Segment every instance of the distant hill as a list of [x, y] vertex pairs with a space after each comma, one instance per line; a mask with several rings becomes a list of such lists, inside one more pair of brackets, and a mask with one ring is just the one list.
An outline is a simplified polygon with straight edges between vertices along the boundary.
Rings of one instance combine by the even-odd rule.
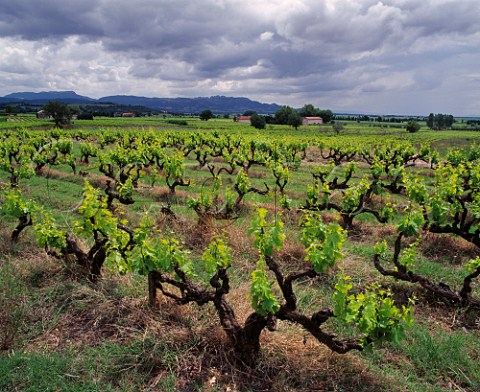
[[102, 97], [98, 100], [76, 94], [74, 91], [47, 91], [45, 92], [20, 92], [9, 94], [0, 99], [0, 103], [22, 103], [36, 105], [42, 105], [52, 100], [70, 104], [88, 104], [90, 105], [110, 103], [119, 105], [140, 106], [158, 111], [164, 111], [176, 113], [198, 113], [204, 110], [209, 109], [216, 114], [240, 114], [248, 110], [252, 110], [262, 114], [272, 114], [282, 107], [277, 104], [270, 104], [262, 103], [241, 97], [214, 96], [210, 97], [186, 98], [154, 98], [122, 95]]
[[165, 110], [170, 112], [189, 113], [198, 113], [208, 108], [217, 114], [222, 113], [231, 113], [240, 114], [248, 110], [253, 110], [259, 113], [266, 114], [274, 113], [282, 107], [277, 104], [266, 104], [251, 100], [247, 98], [237, 97], [216, 96], [208, 97], [186, 98], [152, 98], [132, 96], [111, 96], [101, 98], [97, 101], [102, 102], [109, 102], [119, 104], [139, 105], [158, 110]]
[[23, 102], [33, 104], [41, 104], [45, 103], [49, 101], [60, 101], [64, 103], [71, 104], [94, 103], [96, 100], [88, 97], [79, 95], [72, 91], [47, 91], [45, 92], [19, 92], [10, 94], [3, 97], [2, 101], [8, 100], [12, 100], [14, 102]]

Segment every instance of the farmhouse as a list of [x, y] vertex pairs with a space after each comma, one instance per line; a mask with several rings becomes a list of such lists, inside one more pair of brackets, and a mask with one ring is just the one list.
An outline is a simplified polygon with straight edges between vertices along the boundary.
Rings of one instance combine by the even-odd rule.
[[236, 122], [249, 123], [250, 123], [251, 119], [251, 116], [237, 116], [235, 119]]
[[302, 120], [302, 124], [305, 125], [310, 125], [323, 124], [323, 120], [322, 117], [303, 117]]
[[52, 119], [52, 116], [48, 114], [46, 114], [44, 110], [39, 110], [36, 114], [36, 118], [41, 119]]

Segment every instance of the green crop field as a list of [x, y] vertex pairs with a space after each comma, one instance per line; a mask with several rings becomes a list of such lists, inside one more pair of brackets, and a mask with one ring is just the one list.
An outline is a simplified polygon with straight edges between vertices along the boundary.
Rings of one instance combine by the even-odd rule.
[[385, 124], [347, 122], [337, 135], [331, 125], [293, 127], [269, 124], [263, 131], [228, 119], [153, 117], [139, 118], [99, 118], [75, 121], [70, 129], [51, 129], [51, 122], [29, 118], [24, 123], [0, 122], [0, 391], [478, 391], [480, 387], [480, 285], [480, 160], [479, 132], [462, 130], [435, 131], [422, 127], [416, 134]]

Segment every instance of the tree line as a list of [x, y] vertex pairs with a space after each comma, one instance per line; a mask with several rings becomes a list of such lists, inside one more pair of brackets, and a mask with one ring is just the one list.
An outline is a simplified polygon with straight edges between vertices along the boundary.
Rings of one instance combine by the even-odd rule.
[[430, 113], [426, 121], [427, 125], [428, 128], [438, 130], [451, 128], [455, 120], [454, 119], [453, 115], [450, 115], [439, 113], [438, 114]]

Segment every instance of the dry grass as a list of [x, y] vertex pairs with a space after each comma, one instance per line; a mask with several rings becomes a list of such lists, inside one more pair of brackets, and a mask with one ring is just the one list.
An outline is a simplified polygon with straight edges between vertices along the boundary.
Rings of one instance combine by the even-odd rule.
[[173, 204], [177, 201], [181, 201], [185, 202], [188, 198], [192, 196], [188, 191], [181, 189], [176, 189], [174, 195], [172, 196], [168, 187], [166, 186], [156, 186], [147, 188], [142, 191], [143, 195], [147, 198], [152, 199], [158, 202], [167, 202], [171, 199]]
[[248, 174], [249, 178], [256, 179], [266, 179], [267, 177], [268, 172], [266, 171], [258, 170], [254, 169], [250, 169], [248, 172]]
[[245, 222], [241, 224], [235, 223], [224, 227], [224, 231], [229, 240], [229, 244], [232, 249], [232, 253], [234, 261], [235, 268], [243, 268], [246, 264], [248, 265], [257, 258], [257, 253], [253, 247], [253, 242], [252, 238], [248, 238], [245, 234], [248, 229]]
[[20, 277], [28, 275], [31, 270], [30, 264], [35, 266], [40, 265], [49, 264], [49, 261], [44, 253], [41, 251], [28, 240], [31, 236], [27, 231], [22, 234], [21, 241], [27, 240], [27, 242], [17, 243], [12, 243], [10, 239], [10, 229], [1, 228], [0, 233], [0, 351], [9, 349], [17, 344], [17, 340], [21, 339], [21, 329], [23, 324], [27, 321], [30, 310], [29, 305], [28, 288], [24, 286]]
[[58, 179], [62, 179], [62, 180], [73, 175], [73, 173], [69, 173], [49, 167], [43, 167], [41, 170], [36, 173], [37, 175], [42, 176], [46, 178]]
[[423, 237], [420, 245], [424, 256], [436, 260], [443, 260], [448, 261], [453, 264], [463, 264], [464, 262], [474, 258], [480, 256], [480, 250], [473, 244], [462, 239], [462, 238], [446, 234], [434, 234], [426, 232]]
[[[321, 345], [312, 338], [306, 337], [302, 331], [298, 330], [283, 335], [279, 334], [272, 335], [270, 344], [265, 347], [261, 369], [265, 375], [265, 379], [269, 384], [270, 390], [303, 391], [333, 391], [337, 390], [360, 391], [384, 391], [387, 380], [380, 379], [369, 370], [361, 360], [352, 355], [340, 355], [332, 352], [326, 347]], [[391, 392], [396, 390], [392, 387]]]
[[76, 176], [71, 172], [67, 172], [55, 169], [51, 167], [43, 167], [37, 174], [38, 176], [42, 176], [49, 179], [52, 179], [68, 181], [77, 182], [75, 179], [85, 178], [90, 184], [96, 188], [101, 189], [106, 187], [107, 183], [110, 179], [105, 175], [82, 171], [83, 170], [78, 171]]

